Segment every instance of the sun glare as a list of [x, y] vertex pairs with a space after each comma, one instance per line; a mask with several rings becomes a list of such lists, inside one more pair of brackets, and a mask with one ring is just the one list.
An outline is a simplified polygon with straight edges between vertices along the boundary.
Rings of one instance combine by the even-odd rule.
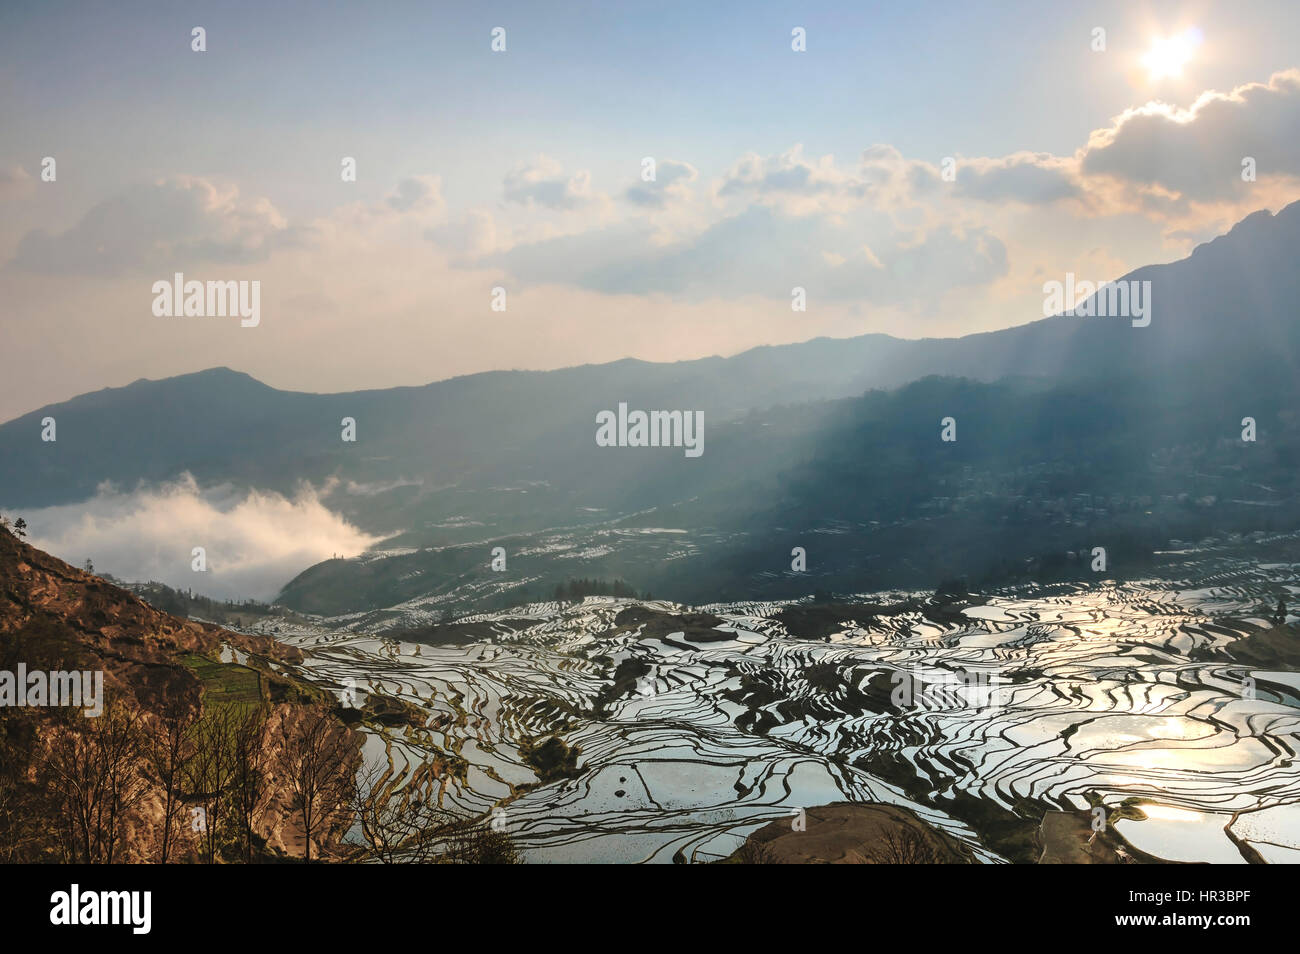
[[1142, 60], [1142, 64], [1147, 69], [1150, 80], [1155, 81], [1167, 78], [1176, 78], [1182, 75], [1183, 70], [1201, 41], [1200, 31], [1194, 28], [1190, 28], [1181, 33], [1166, 37], [1159, 37], [1153, 40], [1151, 47]]

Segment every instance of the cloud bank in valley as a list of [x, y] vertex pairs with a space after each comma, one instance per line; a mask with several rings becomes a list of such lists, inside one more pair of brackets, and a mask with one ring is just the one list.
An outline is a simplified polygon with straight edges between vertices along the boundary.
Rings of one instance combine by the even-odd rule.
[[[257, 490], [237, 491], [228, 486], [203, 489], [188, 473], [177, 482], [125, 492], [106, 485], [86, 502], [24, 512], [32, 544], [80, 567], [89, 558], [97, 571], [132, 582], [154, 580], [217, 598], [271, 600], [282, 585], [309, 566], [335, 555], [354, 556], [380, 539], [367, 535], [324, 506], [313, 488], [304, 486], [292, 497]], [[194, 547], [204, 547], [207, 569], [203, 573], [193, 570]]]

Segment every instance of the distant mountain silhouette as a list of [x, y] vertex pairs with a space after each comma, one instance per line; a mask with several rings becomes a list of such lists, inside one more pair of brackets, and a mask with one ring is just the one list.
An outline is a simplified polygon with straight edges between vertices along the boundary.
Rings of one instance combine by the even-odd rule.
[[[1054, 317], [995, 332], [950, 339], [905, 340], [879, 335], [754, 349], [733, 357], [657, 364], [630, 359], [547, 372], [498, 371], [455, 378], [423, 386], [327, 395], [280, 391], [226, 368], [92, 392], [33, 412], [0, 426], [0, 502], [26, 508], [83, 500], [105, 479], [125, 486], [166, 479], [188, 470], [201, 481], [230, 480], [279, 490], [334, 474], [369, 481], [418, 476], [437, 486], [475, 478], [482, 481], [565, 478], [564, 452], [592, 440], [594, 412], [625, 400], [631, 407], [699, 409], [710, 425], [765, 407], [853, 396], [871, 388], [891, 388], [935, 374], [989, 381], [1012, 375], [1062, 380], [1161, 376], [1175, 389], [1199, 387], [1205, 374], [1276, 382], [1294, 374], [1300, 352], [1300, 267], [1300, 202], [1277, 213], [1256, 212], [1179, 262], [1138, 268], [1123, 279], [1153, 282], [1153, 320], [1148, 328], [1134, 328], [1123, 318]], [[340, 420], [347, 415], [358, 420], [358, 444], [340, 441]], [[40, 443], [40, 419], [57, 418], [58, 443]]]
[[[409, 546], [447, 546], [557, 527], [588, 526], [659, 507], [649, 526], [725, 526], [758, 539], [775, 527], [808, 527], [827, 520], [916, 520], [928, 500], [957, 498], [985, 484], [1007, 497], [1060, 500], [1067, 494], [1105, 492], [1131, 498], [1211, 494], [1244, 475], [1230, 445], [1243, 416], [1254, 416], [1271, 437], [1252, 459], [1254, 481], [1278, 491], [1300, 461], [1295, 416], [1300, 343], [1300, 202], [1273, 214], [1258, 211], [1180, 261], [1136, 269], [1121, 280], [1151, 283], [1151, 325], [1135, 328], [1127, 317], [1050, 317], [1004, 330], [950, 339], [903, 340], [881, 335], [755, 349], [733, 357], [660, 364], [629, 360], [544, 372], [502, 371], [465, 376], [422, 386], [326, 395], [280, 391], [226, 368], [95, 392], [33, 412], [0, 427], [0, 503], [13, 509], [85, 500], [106, 479], [125, 489], [191, 472], [198, 480], [289, 491], [299, 482], [339, 478], [393, 489], [328, 501], [361, 527]], [[632, 408], [704, 411], [706, 452], [696, 461], [666, 448], [614, 452], [595, 446], [595, 414], [624, 401]], [[675, 582], [703, 592], [724, 570], [679, 572], [634, 563], [569, 567], [585, 576], [618, 578], [668, 597]], [[348, 563], [335, 560], [314, 572], [326, 604], [347, 603]], [[394, 584], [382, 562], [367, 569], [368, 606], [416, 594]], [[718, 559], [735, 562], [736, 587], [743, 592], [754, 560], [734, 548]], [[938, 442], [939, 417], [958, 417], [960, 440], [949, 447]], [[48, 415], [58, 421], [58, 442], [40, 442], [40, 419]], [[917, 574], [967, 569], [935, 559], [917, 565]], [[357, 443], [339, 439], [344, 416], [357, 420]], [[1059, 547], [1068, 535], [1029, 533], [1026, 538]], [[1194, 477], [1202, 465], [1220, 468], [1219, 484]], [[451, 556], [442, 554], [436, 572], [456, 575]], [[1169, 518], [1162, 527], [1205, 528]], [[1051, 477], [1027, 478], [1047, 465]]]

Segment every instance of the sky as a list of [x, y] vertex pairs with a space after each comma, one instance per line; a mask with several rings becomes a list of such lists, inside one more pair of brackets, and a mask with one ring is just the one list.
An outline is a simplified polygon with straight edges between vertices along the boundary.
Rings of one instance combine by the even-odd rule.
[[[287, 390], [339, 391], [413, 384], [489, 369], [559, 367], [624, 358], [679, 360], [830, 335], [956, 336], [1042, 318], [1045, 281], [1113, 279], [1138, 266], [1181, 258], [1252, 211], [1300, 199], [1300, 3], [733, 3], [152, 3], [0, 5], [0, 421], [87, 391], [226, 365]], [[179, 272], [188, 280], [260, 282], [260, 321], [156, 316], [153, 285]], [[343, 178], [344, 158], [355, 159], [355, 182]], [[792, 308], [793, 288], [804, 289], [805, 310]], [[204, 29], [205, 50], [192, 49], [194, 28]], [[505, 50], [492, 50], [494, 29], [504, 29]]]

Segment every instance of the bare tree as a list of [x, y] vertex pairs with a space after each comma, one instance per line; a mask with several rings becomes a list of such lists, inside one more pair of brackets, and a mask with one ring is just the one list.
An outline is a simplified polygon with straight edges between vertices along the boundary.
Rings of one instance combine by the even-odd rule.
[[152, 780], [161, 792], [163, 801], [163, 826], [159, 862], [165, 864], [170, 860], [177, 825], [183, 818], [182, 785], [195, 749], [192, 733], [194, 714], [187, 702], [175, 700], [168, 705], [160, 719], [158, 731], [154, 734], [148, 749], [147, 767]]
[[233, 725], [236, 717], [230, 705], [214, 705], [204, 712], [192, 728], [193, 754], [185, 766], [184, 779], [191, 798], [201, 811], [201, 824], [198, 829], [201, 856], [207, 864], [217, 860], [221, 845], [228, 790], [234, 774]]
[[774, 852], [765, 842], [757, 841], [751, 835], [733, 855], [735, 862], [743, 864], [775, 864], [779, 863]]
[[508, 833], [480, 820], [466, 820], [458, 823], [444, 838], [443, 849], [438, 858], [440, 863], [465, 864], [519, 864], [523, 861]]
[[284, 777], [292, 808], [301, 814], [305, 838], [305, 859], [311, 861], [312, 838], [329, 832], [333, 825], [346, 816], [355, 787], [353, 772], [358, 753], [352, 734], [323, 707], [313, 706], [302, 711], [301, 716], [281, 724], [282, 733], [276, 759], [276, 768]]
[[5, 716], [14, 710], [0, 710], [0, 864], [28, 863], [48, 859], [51, 838], [57, 835], [61, 821], [52, 814], [49, 801], [28, 780], [29, 754], [33, 739], [23, 737]]
[[51, 795], [58, 806], [63, 820], [66, 848], [71, 860], [86, 863], [113, 863], [122, 836], [121, 827], [126, 816], [148, 792], [148, 782], [141, 770], [145, 748], [145, 736], [138, 712], [118, 702], [100, 717], [88, 720], [86, 730], [77, 731], [68, 726], [54, 735], [46, 765]]
[[96, 762], [88, 736], [67, 726], [57, 726], [50, 729], [47, 754], [43, 766], [46, 787], [58, 813], [60, 843], [65, 860], [74, 863], [89, 863], [96, 860], [100, 844], [99, 831], [96, 821], [101, 794]]
[[106, 715], [93, 720], [100, 745], [104, 777], [104, 815], [106, 863], [112, 864], [121, 838], [121, 826], [126, 816], [148, 793], [149, 784], [142, 772], [147, 737], [139, 711], [120, 705], [111, 707]]
[[231, 800], [234, 816], [237, 822], [240, 844], [245, 863], [251, 862], [253, 857], [255, 823], [266, 803], [268, 784], [264, 739], [264, 733], [267, 717], [265, 708], [259, 705], [248, 707], [233, 719], [231, 730], [233, 768], [231, 782]]
[[460, 817], [438, 806], [438, 779], [430, 774], [419, 774], [402, 784], [402, 779], [392, 777], [386, 767], [381, 766], [364, 771], [357, 781], [354, 793], [354, 806], [364, 842], [363, 850], [370, 858], [387, 864], [404, 863], [517, 864], [521, 859], [509, 835], [478, 819]]
[[875, 864], [939, 864], [950, 863], [949, 859], [934, 845], [913, 828], [909, 827], [898, 829], [889, 826], [883, 832], [879, 844], [871, 849], [868, 855]]
[[353, 794], [353, 806], [363, 840], [363, 849], [368, 856], [383, 863], [429, 863], [439, 854], [441, 840], [455, 828], [455, 818], [438, 807], [438, 780], [430, 775], [418, 776], [401, 786], [390, 774], [386, 766], [376, 766], [358, 775]]

